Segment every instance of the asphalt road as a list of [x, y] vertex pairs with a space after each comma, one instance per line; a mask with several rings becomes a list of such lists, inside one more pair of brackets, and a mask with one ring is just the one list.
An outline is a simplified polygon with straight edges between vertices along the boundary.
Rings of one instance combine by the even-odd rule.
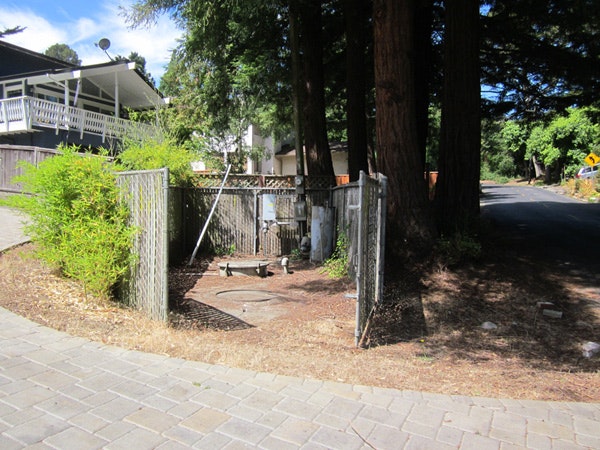
[[524, 253], [534, 257], [541, 257], [548, 261], [567, 266], [573, 269], [586, 271], [596, 275], [600, 273], [600, 204], [583, 202], [540, 187], [504, 185], [484, 185], [481, 200], [481, 216], [490, 220], [501, 232], [505, 233], [508, 240], [518, 246]]

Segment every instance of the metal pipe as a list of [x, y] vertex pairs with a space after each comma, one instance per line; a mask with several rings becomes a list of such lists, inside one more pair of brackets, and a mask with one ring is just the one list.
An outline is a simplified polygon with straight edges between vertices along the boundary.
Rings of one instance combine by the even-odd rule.
[[203, 237], [208, 227], [211, 218], [215, 210], [220, 197], [224, 186], [229, 174], [231, 167], [231, 163], [228, 166], [217, 196], [214, 202], [208, 217], [202, 230], [198, 240], [189, 262], [187, 266], [191, 266], [198, 250]]
[[254, 191], [254, 202], [253, 209], [254, 207], [253, 218], [253, 255], [256, 255], [258, 251], [258, 235], [257, 231], [258, 225], [258, 195], [257, 191]]

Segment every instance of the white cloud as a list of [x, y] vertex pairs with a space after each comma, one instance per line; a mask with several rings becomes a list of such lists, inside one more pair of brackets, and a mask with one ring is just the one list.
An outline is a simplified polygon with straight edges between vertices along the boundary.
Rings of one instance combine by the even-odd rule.
[[84, 17], [63, 16], [60, 23], [52, 23], [27, 7], [20, 8], [7, 8], [0, 6], [0, 29], [9, 28], [18, 25], [27, 28], [22, 32], [5, 38], [6, 41], [34, 51], [42, 53], [50, 46], [56, 43], [65, 43], [77, 52], [84, 65], [94, 64], [108, 61], [106, 54], [95, 45], [101, 38], [107, 38], [112, 42], [107, 54], [113, 57], [119, 55], [126, 57], [132, 52], [136, 52], [146, 59], [147, 70], [158, 81], [170, 59], [171, 52], [177, 44], [177, 40], [182, 33], [167, 16], [161, 17], [156, 24], [149, 28], [130, 29], [116, 2], [105, 2], [102, 7], [91, 11]]
[[0, 7], [0, 29], [12, 28], [18, 26], [25, 28], [22, 32], [6, 37], [6, 41], [33, 51], [42, 52], [54, 43], [63, 43], [68, 37], [66, 30], [63, 28], [55, 26], [42, 17], [38, 16], [30, 10], [26, 8], [18, 10], [14, 9], [5, 9]]

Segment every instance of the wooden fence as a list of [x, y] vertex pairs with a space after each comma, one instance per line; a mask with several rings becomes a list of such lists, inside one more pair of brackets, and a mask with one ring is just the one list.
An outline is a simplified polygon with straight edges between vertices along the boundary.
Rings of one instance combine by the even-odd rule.
[[0, 191], [9, 192], [21, 192], [21, 184], [13, 182], [14, 177], [23, 173], [20, 165], [26, 162], [37, 166], [41, 161], [58, 153], [56, 150], [36, 147], [8, 145], [0, 145]]
[[[295, 189], [289, 188], [263, 188], [257, 187], [235, 188], [228, 187], [223, 190], [200, 246], [201, 253], [233, 253], [269, 257], [289, 254], [298, 247], [300, 237], [294, 215], [294, 205], [296, 201]], [[170, 263], [176, 264], [186, 259], [193, 251], [218, 193], [218, 188], [171, 188], [169, 209], [170, 231]], [[306, 191], [307, 212], [314, 205], [321, 205], [330, 201], [330, 189], [315, 189]], [[274, 200], [275, 220], [265, 220], [265, 203]]]

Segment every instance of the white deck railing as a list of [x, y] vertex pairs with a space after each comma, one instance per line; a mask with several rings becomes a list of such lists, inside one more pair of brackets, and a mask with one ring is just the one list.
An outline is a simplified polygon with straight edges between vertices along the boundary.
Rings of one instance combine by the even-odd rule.
[[51, 128], [57, 131], [62, 130], [78, 132], [81, 138], [87, 133], [102, 136], [102, 143], [108, 138], [122, 139], [126, 137], [134, 139], [142, 139], [156, 136], [158, 131], [155, 127], [142, 123], [134, 122], [49, 101], [26, 96], [7, 99], [0, 99], [0, 134], [16, 133], [33, 131], [35, 127]]

